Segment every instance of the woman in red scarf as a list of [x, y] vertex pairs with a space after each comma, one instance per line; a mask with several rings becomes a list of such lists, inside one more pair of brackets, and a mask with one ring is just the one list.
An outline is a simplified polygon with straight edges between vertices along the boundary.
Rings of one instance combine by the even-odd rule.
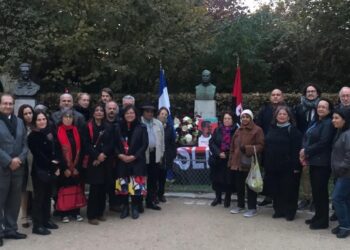
[[[81, 160], [82, 156], [81, 149], [82, 148], [81, 141], [81, 137], [79, 133], [78, 129], [73, 123], [73, 113], [71, 109], [67, 109], [62, 111], [62, 115], [61, 122], [57, 129], [57, 140], [59, 145], [58, 148], [60, 152], [60, 168], [61, 172], [59, 180], [59, 187], [66, 187], [78, 185], [80, 184], [81, 180], [80, 181], [79, 171], [81, 167]], [[72, 209], [74, 210], [65, 211], [61, 212], [62, 220], [63, 223], [69, 223], [69, 216], [71, 216], [78, 221], [83, 221], [83, 218], [80, 214], [80, 209]]]

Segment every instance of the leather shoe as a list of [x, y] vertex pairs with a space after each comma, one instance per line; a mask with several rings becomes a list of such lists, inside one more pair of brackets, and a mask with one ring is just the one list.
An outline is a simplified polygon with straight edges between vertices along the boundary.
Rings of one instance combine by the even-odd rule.
[[321, 224], [315, 223], [311, 223], [309, 227], [311, 230], [327, 229], [329, 226], [328, 224]]
[[337, 238], [345, 238], [349, 236], [350, 234], [350, 230], [343, 229], [339, 229], [339, 231], [336, 235]]
[[215, 206], [222, 203], [221, 199], [219, 199], [215, 198], [211, 204], [211, 206]]
[[122, 211], [120, 215], [120, 218], [123, 219], [129, 216], [129, 206], [128, 205], [124, 205], [122, 209]]
[[139, 213], [138, 209], [136, 205], [132, 205], [131, 210], [131, 215], [132, 219], [138, 219], [139, 217]]
[[58, 229], [59, 228], [57, 224], [56, 224], [50, 220], [48, 222], [43, 224], [44, 227], [48, 229]]
[[167, 201], [165, 197], [166, 196], [160, 196], [159, 199], [159, 201], [165, 203]]
[[28, 235], [24, 234], [18, 232], [14, 232], [16, 233], [9, 234], [5, 234], [4, 238], [7, 239], [14, 239], [18, 240], [19, 239], [24, 239], [28, 237], [26, 236]]
[[340, 227], [338, 224], [338, 226], [334, 228], [331, 230], [332, 234], [336, 234], [337, 235], [340, 231]]
[[160, 209], [162, 208], [153, 203], [149, 203], [151, 204], [147, 204], [146, 207], [150, 209], [156, 210], [160, 211], [158, 210], [162, 210]]
[[33, 234], [44, 235], [48, 235], [52, 233], [47, 229], [48, 228], [43, 227], [33, 227], [32, 232]]
[[0, 247], [3, 246], [3, 238], [0, 238]]

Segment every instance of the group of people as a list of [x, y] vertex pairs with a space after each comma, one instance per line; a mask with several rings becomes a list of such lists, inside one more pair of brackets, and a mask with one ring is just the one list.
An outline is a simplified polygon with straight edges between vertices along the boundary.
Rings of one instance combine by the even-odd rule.
[[[230, 207], [232, 193], [237, 192], [237, 205], [229, 211], [233, 214], [243, 213], [244, 217], [252, 217], [257, 215], [257, 194], [246, 185], [246, 180], [254, 159], [254, 155], [258, 153], [264, 175], [264, 185], [262, 194], [267, 196], [260, 206], [272, 202], [274, 211], [272, 218], [284, 218], [288, 221], [294, 220], [298, 206], [300, 180], [303, 179], [303, 187], [308, 184], [311, 186], [312, 202], [314, 206], [314, 216], [304, 222], [313, 230], [329, 228], [329, 181], [333, 171], [334, 181], [334, 187], [332, 195], [332, 204], [335, 212], [331, 219], [338, 220], [339, 225], [331, 231], [339, 238], [344, 238], [350, 235], [350, 145], [349, 137], [350, 113], [350, 87], [343, 87], [339, 93], [339, 103], [334, 109], [332, 101], [321, 97], [321, 92], [317, 85], [310, 83], [305, 86], [300, 104], [295, 107], [291, 108], [284, 102], [284, 96], [281, 90], [275, 89], [271, 92], [270, 101], [262, 106], [255, 119], [252, 111], [248, 109], [241, 111], [239, 124], [234, 122], [234, 116], [228, 112], [224, 114], [222, 123], [213, 134], [209, 142], [211, 154], [209, 161], [212, 186], [216, 196], [211, 205], [215, 206], [222, 203], [222, 193], [225, 193], [224, 206]], [[245, 194], [247, 190], [248, 210], [245, 209]]]
[[[107, 195], [110, 210], [120, 212], [120, 219], [130, 216], [135, 220], [144, 212], [143, 197], [145, 197], [145, 207], [151, 209], [161, 211], [160, 202], [166, 202], [164, 195], [167, 168], [171, 167], [176, 154], [174, 127], [168, 123], [169, 110], [163, 107], [158, 110], [150, 104], [141, 105], [141, 116], [135, 106], [135, 98], [129, 95], [123, 98], [121, 109], [113, 98], [113, 93], [108, 87], [101, 90], [101, 98], [94, 107], [90, 108], [90, 95], [86, 93], [78, 93], [76, 106], [70, 93], [61, 94], [59, 101], [59, 110], [50, 114], [45, 106], [39, 104], [34, 107], [24, 104], [18, 109], [18, 116], [14, 115], [14, 97], [9, 94], [2, 94], [0, 101], [0, 247], [5, 239], [25, 239], [26, 235], [18, 232], [17, 222], [20, 206], [22, 211], [22, 227], [29, 227], [31, 218], [33, 223], [32, 232], [39, 235], [47, 235], [59, 227], [51, 218], [52, 201], [54, 201], [54, 215], [61, 218], [62, 223], [67, 223], [73, 219], [79, 222], [84, 220], [79, 209], [87, 204], [86, 216], [90, 225], [97, 225], [106, 220], [105, 214]], [[87, 203], [85, 199], [85, 184], [89, 184]], [[73, 202], [71, 197], [75, 197]]]

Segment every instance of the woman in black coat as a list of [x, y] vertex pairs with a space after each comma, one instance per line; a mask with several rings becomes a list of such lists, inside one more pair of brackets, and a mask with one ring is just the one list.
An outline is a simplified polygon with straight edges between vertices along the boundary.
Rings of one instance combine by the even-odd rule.
[[224, 207], [229, 207], [231, 200], [231, 195], [234, 189], [233, 185], [231, 180], [233, 180], [231, 171], [229, 170], [228, 165], [229, 153], [232, 137], [238, 126], [233, 120], [233, 114], [226, 112], [223, 117], [223, 124], [215, 130], [209, 142], [209, 146], [211, 154], [209, 159], [210, 171], [210, 176], [212, 183], [212, 187], [215, 192], [216, 196], [214, 200], [211, 204], [211, 206], [215, 206], [222, 203], [221, 198], [223, 192], [225, 192], [225, 196]]
[[147, 174], [145, 152], [148, 146], [148, 139], [147, 128], [142, 124], [140, 122], [137, 116], [137, 112], [134, 106], [127, 106], [119, 128], [117, 128], [115, 141], [116, 143], [116, 153], [118, 157], [117, 169], [116, 192], [122, 202], [123, 206], [120, 218], [123, 219], [129, 215], [128, 197], [131, 196], [132, 208], [131, 210], [133, 219], [137, 219], [139, 216], [140, 207], [142, 207], [142, 196], [146, 195], [145, 183]]
[[168, 121], [169, 113], [168, 109], [165, 107], [161, 107], [158, 112], [157, 116], [158, 118], [162, 123], [164, 127], [164, 132], [165, 150], [161, 166], [158, 184], [158, 200], [162, 202], [166, 202], [166, 198], [164, 196], [167, 171], [172, 169], [174, 158], [175, 160], [176, 154], [176, 145], [175, 140], [176, 138], [174, 129], [173, 124], [172, 124]]
[[48, 116], [42, 111], [34, 112], [33, 121], [34, 128], [28, 137], [28, 145], [33, 155], [33, 164], [32, 177], [34, 190], [33, 209], [33, 227], [32, 232], [41, 235], [47, 235], [51, 233], [48, 229], [56, 229], [59, 227], [50, 220], [51, 196], [52, 194], [53, 180], [55, 176], [59, 175], [59, 171], [55, 145], [54, 137], [50, 127], [48, 124]]
[[310, 225], [310, 229], [324, 229], [329, 227], [329, 208], [328, 185], [331, 172], [331, 168], [330, 165], [332, 141], [335, 133], [335, 130], [332, 124], [331, 114], [332, 110], [332, 104], [328, 99], [321, 98], [317, 106], [317, 120], [306, 132], [304, 137], [303, 148], [300, 152], [300, 161], [302, 162], [310, 168], [310, 179], [312, 191], [312, 194], [315, 206], [315, 214], [312, 218], [305, 221], [305, 223]]
[[297, 209], [299, 186], [300, 182], [301, 166], [299, 159], [299, 152], [301, 148], [302, 138], [301, 132], [295, 127], [295, 123], [292, 119], [292, 114], [289, 108], [285, 106], [279, 106], [274, 113], [273, 123], [268, 132], [265, 138], [265, 149], [264, 153], [265, 165], [265, 170], [268, 174], [270, 178], [270, 189], [273, 199], [273, 205], [274, 211], [273, 218], [279, 218], [284, 217], [289, 221], [294, 219]]
[[103, 214], [105, 209], [106, 197], [106, 186], [108, 177], [107, 158], [112, 156], [113, 150], [113, 139], [111, 126], [105, 122], [105, 113], [104, 108], [100, 103], [93, 108], [93, 117], [87, 124], [87, 130], [84, 138], [85, 140], [84, 146], [86, 147], [85, 151], [88, 158], [88, 163], [86, 179], [90, 186], [87, 210], [87, 215], [89, 224], [98, 225], [100, 221], [104, 221], [106, 220]]

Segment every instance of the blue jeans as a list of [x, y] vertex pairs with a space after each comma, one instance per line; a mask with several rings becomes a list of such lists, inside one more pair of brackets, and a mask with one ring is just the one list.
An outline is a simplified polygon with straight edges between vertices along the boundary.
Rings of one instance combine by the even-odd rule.
[[350, 230], [350, 178], [338, 178], [335, 185], [332, 196], [333, 206], [334, 204], [336, 214], [338, 218], [339, 224], [341, 228]]

